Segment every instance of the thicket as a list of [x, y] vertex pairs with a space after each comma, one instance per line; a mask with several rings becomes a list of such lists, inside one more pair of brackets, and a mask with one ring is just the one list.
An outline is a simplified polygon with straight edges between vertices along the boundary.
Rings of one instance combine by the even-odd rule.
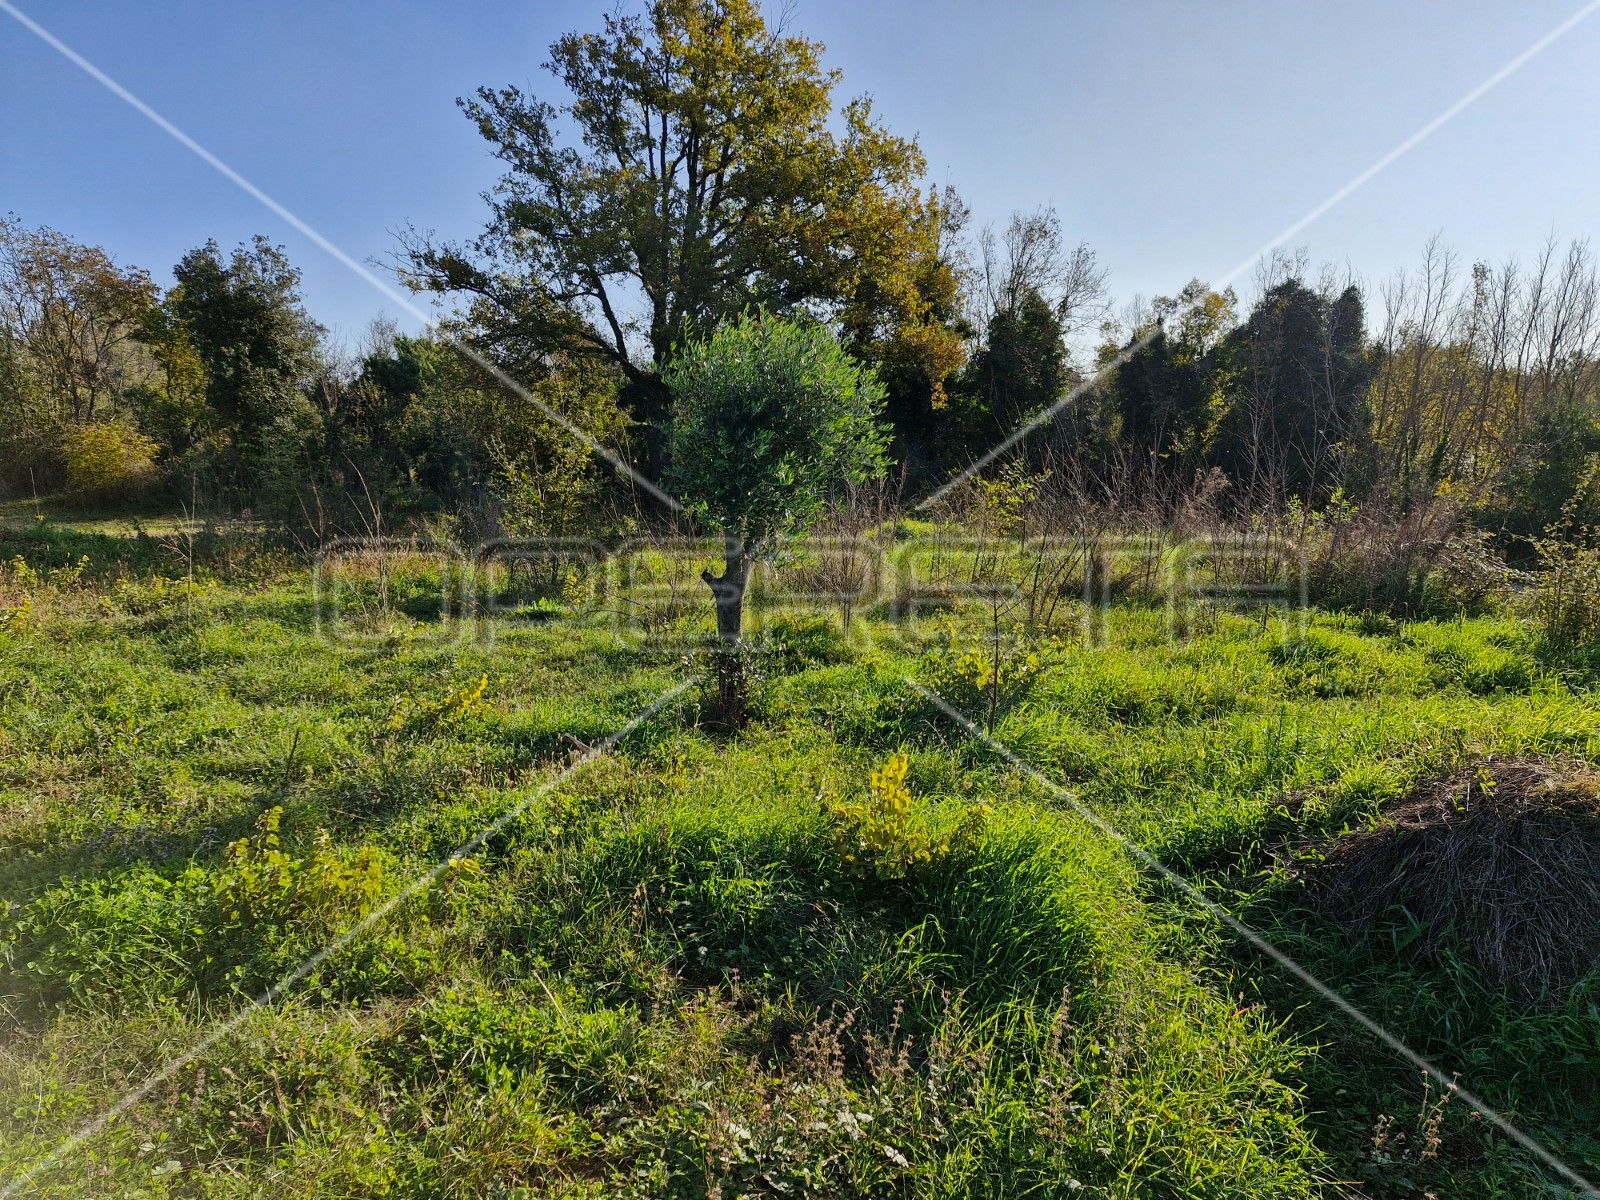
[[[1113, 316], [1105, 272], [1048, 208], [975, 232], [955, 191], [926, 190], [917, 144], [883, 129], [863, 100], [841, 101], [816, 43], [771, 32], [758, 4], [665, 0], [552, 46], [553, 100], [486, 88], [462, 107], [508, 168], [481, 238], [466, 244], [405, 235], [398, 254], [401, 279], [444, 300], [447, 315], [421, 335], [377, 323], [359, 348], [333, 347], [305, 308], [294, 264], [264, 237], [229, 251], [209, 242], [182, 257], [169, 286], [55, 230], [0, 223], [0, 490], [24, 498], [66, 491], [82, 502], [124, 501], [160, 487], [192, 514], [257, 522], [306, 549], [343, 537], [433, 534], [472, 544], [503, 535], [557, 537], [695, 531], [634, 480], [670, 481], [674, 363], [748, 311], [819, 320], [884, 390], [894, 506], [1034, 477], [1058, 510], [1032, 519], [1071, 533], [1094, 559], [1086, 534], [1265, 541], [1256, 572], [1292, 552], [1313, 595], [1336, 605], [1417, 613], [1505, 589], [1512, 568], [1568, 560], [1595, 516], [1600, 417], [1600, 280], [1587, 244], [1547, 245], [1529, 260], [1468, 264], [1433, 242], [1416, 268], [1375, 289], [1281, 254], [1261, 266], [1249, 302], [1199, 281]], [[594, 204], [561, 202], [577, 163]], [[976, 463], [987, 483], [940, 490]], [[715, 172], [696, 138], [719, 129]], [[588, 140], [563, 141], [559, 112]]]

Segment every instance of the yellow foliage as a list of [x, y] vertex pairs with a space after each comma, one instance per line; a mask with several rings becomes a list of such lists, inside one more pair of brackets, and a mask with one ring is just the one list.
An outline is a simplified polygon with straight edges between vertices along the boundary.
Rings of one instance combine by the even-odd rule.
[[39, 575], [21, 555], [13, 558], [9, 566], [0, 572], [0, 631], [15, 632], [30, 627], [34, 618], [34, 598], [30, 593], [39, 586]]
[[225, 917], [236, 922], [260, 919], [271, 914], [287, 895], [292, 885], [292, 860], [281, 848], [279, 829], [283, 813], [282, 806], [273, 806], [262, 813], [257, 822], [255, 835], [239, 838], [227, 846], [218, 887], [219, 902]]
[[29, 562], [26, 558], [19, 554], [13, 557], [9, 565], [9, 573], [12, 579], [18, 587], [31, 590], [39, 587], [42, 582], [40, 574]]
[[158, 443], [138, 431], [117, 423], [101, 423], [75, 426], [64, 435], [61, 447], [69, 485], [73, 490], [97, 494], [124, 492], [147, 483], [154, 474]]
[[958, 824], [937, 834], [913, 814], [913, 795], [906, 781], [910, 756], [899, 751], [870, 773], [867, 799], [853, 803], [836, 803], [828, 806], [836, 847], [843, 862], [851, 869], [883, 879], [902, 879], [920, 868], [943, 862], [978, 841], [991, 809], [983, 804], [971, 806]]
[[936, 659], [928, 683], [944, 701], [987, 727], [1031, 693], [1052, 664], [1060, 659], [1064, 647], [1057, 638], [1031, 638], [1020, 632], [983, 641], [954, 638]]
[[39, 600], [53, 593], [63, 592], [78, 584], [91, 565], [88, 555], [82, 556], [74, 563], [39, 571], [22, 555], [16, 555], [7, 564], [0, 564], [0, 631], [17, 632], [35, 625], [41, 614]]
[[282, 849], [279, 831], [283, 814], [282, 806], [274, 806], [261, 813], [254, 835], [240, 838], [228, 845], [217, 883], [217, 896], [223, 916], [231, 922], [279, 925], [304, 921], [325, 922], [342, 915], [363, 915], [374, 907], [384, 892], [386, 874], [384, 858], [379, 848], [367, 845], [345, 854], [336, 849], [325, 829], [317, 831], [309, 858], [293, 858]]
[[0, 631], [15, 632], [28, 628], [32, 624], [34, 616], [34, 603], [32, 597], [24, 595], [18, 598], [17, 603], [0, 606]]
[[486, 693], [488, 677], [485, 673], [476, 683], [452, 690], [436, 700], [418, 701], [410, 697], [403, 700], [390, 717], [387, 732], [391, 734], [423, 734], [458, 723], [478, 707]]
[[1012, 463], [995, 478], [977, 480], [981, 511], [976, 515], [983, 530], [992, 535], [1004, 536], [1015, 531], [1026, 505], [1033, 499], [1039, 488], [1050, 476], [1050, 471], [1030, 473], [1019, 463]]

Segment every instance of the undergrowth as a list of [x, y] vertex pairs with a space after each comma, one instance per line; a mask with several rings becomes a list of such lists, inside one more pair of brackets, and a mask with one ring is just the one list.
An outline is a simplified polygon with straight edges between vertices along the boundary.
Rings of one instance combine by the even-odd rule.
[[[1583, 1170], [1600, 1173], [1600, 1025], [1591, 991], [1533, 1011], [1445, 949], [1424, 961], [1348, 935], [1315, 913], [1289, 864], [1303, 847], [1364, 826], [1398, 795], [1486, 754], [1597, 758], [1600, 714], [1576, 661], [1554, 661], [1542, 632], [1508, 615], [1414, 622], [1331, 614], [1208, 613], [1175, 637], [1164, 613], [1129, 603], [1104, 612], [1099, 645], [1075, 640], [1076, 624], [996, 638], [992, 613], [956, 613], [927, 628], [877, 621], [872, 639], [850, 640], [813, 618], [773, 626], [759, 711], [739, 733], [703, 728], [692, 699], [669, 704], [608, 749], [605, 741], [680, 681], [683, 653], [660, 637], [626, 645], [581, 612], [537, 620], [387, 613], [342, 639], [318, 629], [304, 573], [262, 560], [195, 571], [138, 542], [117, 565], [35, 537], [7, 579], [0, 642], [0, 1006], [0, 1170], [40, 1196], [430, 1195], [716, 1196], [1529, 1197], [1574, 1194], [1531, 1159], [1146, 869], [1085, 810], [1157, 855]], [[1067, 791], [1047, 790], [948, 719], [908, 681], [931, 687]], [[46, 1160], [75, 1130], [191, 1047], [199, 1050], [57, 1161]], [[330, 944], [334, 948], [262, 1005], [251, 1002]]]

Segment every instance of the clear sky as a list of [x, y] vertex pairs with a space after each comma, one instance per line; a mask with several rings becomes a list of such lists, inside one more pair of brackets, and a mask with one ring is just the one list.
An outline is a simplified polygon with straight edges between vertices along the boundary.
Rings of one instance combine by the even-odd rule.
[[[824, 42], [850, 93], [869, 92], [893, 129], [920, 136], [934, 182], [956, 184], [983, 223], [1045, 202], [1057, 206], [1069, 237], [1095, 246], [1119, 297], [1173, 292], [1191, 277], [1217, 279], [1573, 13], [1577, 0], [1116, 3], [1055, 0], [794, 0], [792, 26]], [[541, 67], [549, 41], [568, 28], [595, 28], [614, 0], [439, 1], [15, 0], [18, 6], [357, 259], [385, 259], [404, 223], [459, 237], [476, 231], [497, 165], [452, 101], [480, 84], [516, 83], [555, 97]], [[355, 339], [373, 315], [396, 306], [0, 12], [0, 208], [98, 244], [164, 280], [182, 251], [213, 236], [226, 246], [260, 231], [285, 244], [303, 272], [309, 309], [340, 336]], [[1595, 14], [1292, 239], [1292, 244], [1374, 279], [1412, 260], [1435, 231], [1473, 257], [1531, 253], [1545, 238], [1600, 235], [1600, 13]]]

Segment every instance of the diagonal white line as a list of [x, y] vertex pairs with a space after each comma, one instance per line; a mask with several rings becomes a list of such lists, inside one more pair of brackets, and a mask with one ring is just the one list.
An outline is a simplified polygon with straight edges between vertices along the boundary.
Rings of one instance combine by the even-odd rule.
[[170, 1059], [118, 1101], [77, 1128], [58, 1145], [0, 1188], [0, 1200], [9, 1200], [42, 1173], [55, 1166], [117, 1118], [243, 1023], [256, 1009], [276, 1002], [284, 993], [362, 933], [382, 921], [401, 904], [432, 885], [460, 858], [474, 853], [523, 814], [532, 802], [544, 796], [665, 708], [695, 682], [691, 680], [674, 686], [624, 725], [588, 749], [559, 772], [500, 814], [493, 822], [451, 852], [400, 891], [292, 969], [226, 1019], [214, 1025], [206, 1035], [182, 1053]]
[[1237, 279], [1269, 253], [1299, 233], [1410, 151], [1573, 29], [1600, 7], [1600, 0], [1591, 0], [1528, 46], [1505, 64], [1306, 213], [1281, 231], [1222, 277], [1223, 286]]
[[[1217, 280], [1217, 288], [1227, 287], [1264, 258], [1328, 212], [1564, 36], [1600, 8], [1600, 0], [1591, 0], [1536, 40], [1501, 67], [1257, 249]], [[913, 507], [916, 512], [931, 506], [1006, 453], [1040, 427], [1052, 421], [1090, 389], [1145, 348], [1160, 330], [1153, 330], [1135, 341], [1046, 409], [1015, 430], [970, 465]]]
[[[0, 0], [0, 8], [33, 34], [192, 153], [415, 318], [431, 325], [431, 315], [400, 289], [371, 270], [194, 139], [151, 106], [7, 0]], [[672, 511], [680, 511], [683, 505], [558, 411], [550, 407], [500, 367], [458, 338], [444, 339], [517, 396], [536, 406], [544, 415], [587, 446], [596, 455]]]
[[1600, 1189], [1498, 1111], [1406, 1043], [1255, 930], [1133, 840], [1067, 788], [1045, 775], [932, 691], [908, 676], [906, 682], [971, 736], [1002, 756], [1008, 763], [1067, 804], [1099, 832], [1115, 841], [1137, 860], [1183, 892], [1184, 896], [1239, 936], [1314, 993], [1447, 1090], [1455, 1094], [1518, 1145], [1580, 1190], [1582, 1195], [1600, 1200]]

